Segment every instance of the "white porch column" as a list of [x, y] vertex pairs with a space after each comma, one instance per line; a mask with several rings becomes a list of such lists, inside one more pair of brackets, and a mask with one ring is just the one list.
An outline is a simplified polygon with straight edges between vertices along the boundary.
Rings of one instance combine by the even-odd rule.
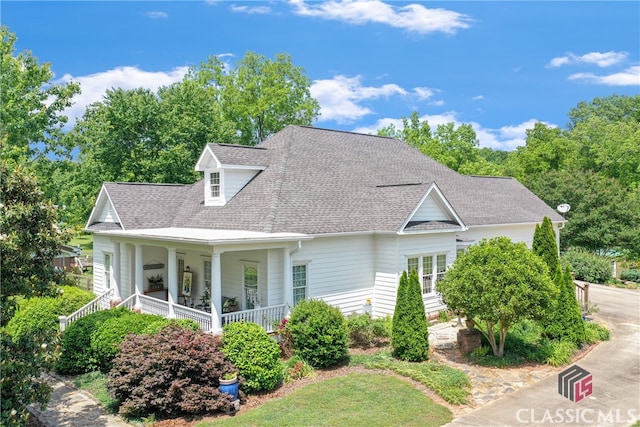
[[113, 296], [112, 303], [117, 304], [122, 301], [120, 286], [121, 286], [121, 261], [122, 263], [121, 255], [120, 242], [114, 242], [113, 247], [114, 252], [113, 269], [114, 294]]
[[176, 248], [167, 248], [168, 254], [168, 291], [169, 313], [169, 317], [171, 318], [175, 317], [174, 313], [174, 309], [173, 305], [177, 303], [178, 297], [177, 265], [177, 253]]
[[292, 252], [287, 248], [283, 248], [283, 293], [284, 299], [283, 303], [287, 304], [289, 307], [293, 307], [293, 295], [292, 272]]
[[222, 299], [221, 282], [221, 256], [222, 252], [217, 251], [214, 249], [212, 253], [211, 272], [211, 290], [210, 288], [212, 315], [212, 328], [214, 332], [218, 332], [221, 328]]
[[[141, 244], [135, 244], [135, 286], [137, 295], [142, 295], [144, 292], [144, 268], [143, 253], [143, 249]], [[140, 301], [138, 297], [136, 300], [136, 307], [140, 309]]]

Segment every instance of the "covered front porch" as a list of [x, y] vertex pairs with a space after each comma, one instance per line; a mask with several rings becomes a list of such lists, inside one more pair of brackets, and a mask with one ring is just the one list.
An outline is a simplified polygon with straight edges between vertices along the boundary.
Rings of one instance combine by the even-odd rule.
[[109, 231], [96, 233], [94, 237], [94, 286], [96, 294], [110, 292], [110, 306], [123, 305], [140, 312], [160, 315], [170, 318], [195, 320], [206, 331], [219, 332], [224, 324], [235, 321], [251, 321], [259, 324], [269, 332], [273, 324], [284, 318], [293, 304], [292, 271], [291, 257], [309, 236], [289, 233], [271, 234], [254, 232], [186, 229], [153, 230]]

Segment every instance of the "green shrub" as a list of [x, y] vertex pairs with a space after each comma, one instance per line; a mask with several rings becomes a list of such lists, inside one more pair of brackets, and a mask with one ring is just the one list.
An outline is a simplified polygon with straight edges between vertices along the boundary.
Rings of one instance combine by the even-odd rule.
[[292, 335], [296, 354], [315, 367], [326, 367], [334, 365], [347, 357], [349, 337], [345, 319], [341, 312], [324, 301], [318, 300], [305, 300], [294, 307], [290, 318], [285, 327]]
[[546, 363], [552, 366], [556, 367], [567, 364], [571, 362], [571, 358], [573, 354], [577, 348], [573, 342], [567, 341], [550, 341], [548, 344], [550, 348], [549, 354], [544, 361]]
[[622, 280], [640, 283], [640, 270], [632, 269], [628, 269], [630, 270], [625, 270], [620, 273], [620, 277]]
[[224, 374], [236, 371], [236, 367], [223, 355], [221, 337], [198, 331], [180, 328], [176, 325], [171, 325], [154, 334], [148, 335], [131, 335], [122, 344], [121, 350], [113, 360], [113, 367], [108, 376], [107, 386], [114, 397], [121, 402], [119, 412], [126, 417], [144, 417], [153, 414], [158, 417], [177, 417], [230, 409], [231, 396], [218, 390], [219, 380]]
[[189, 329], [193, 331], [200, 331], [200, 325], [196, 321], [189, 319], [177, 319], [161, 318], [154, 322], [147, 325], [145, 329], [140, 332], [143, 334], [150, 334], [157, 333], [163, 329], [171, 325], [176, 325], [184, 329]]
[[409, 276], [405, 270], [400, 279], [393, 319], [391, 345], [392, 344], [394, 356], [402, 360], [416, 362], [427, 360], [429, 347], [428, 336], [428, 325], [422, 295], [420, 283], [417, 272], [413, 269]]
[[570, 270], [567, 265], [563, 273], [558, 267], [555, 275], [554, 282], [559, 290], [559, 296], [553, 307], [548, 312], [547, 317], [543, 320], [544, 328], [544, 335], [548, 338], [555, 340], [567, 340], [579, 347], [585, 340], [584, 322], [579, 304], [575, 295], [574, 285]]
[[122, 316], [105, 320], [101, 326], [97, 329], [91, 337], [91, 359], [95, 364], [96, 368], [103, 372], [108, 372], [111, 368], [111, 362], [120, 350], [121, 344], [129, 334], [140, 334], [152, 324], [159, 321], [164, 322], [163, 316], [148, 314], [141, 314], [130, 312]]
[[91, 349], [91, 339], [93, 335], [102, 325], [108, 319], [121, 317], [132, 312], [124, 307], [120, 307], [112, 309], [100, 311], [89, 314], [77, 320], [67, 327], [62, 335], [61, 342], [61, 354], [55, 365], [55, 370], [62, 374], [74, 375], [94, 371], [97, 367]]
[[589, 322], [585, 322], [585, 343], [590, 345], [599, 342], [604, 341], [608, 341], [610, 338], [610, 333], [609, 329], [604, 326], [597, 323]]
[[391, 336], [391, 320], [390, 316], [383, 318], [373, 318], [367, 313], [358, 314], [357, 312], [346, 316], [346, 324], [349, 332], [350, 346], [353, 347], [364, 347], [362, 348], [374, 347], [380, 344], [383, 339]]
[[311, 366], [304, 360], [297, 356], [293, 356], [287, 360], [283, 363], [283, 381], [286, 383], [314, 375], [315, 372], [312, 366]]
[[563, 255], [562, 259], [570, 265], [576, 279], [592, 283], [598, 283], [602, 284], [607, 282], [612, 277], [612, 270], [611, 263], [609, 259], [581, 249], [571, 249]]
[[232, 322], [223, 327], [223, 351], [226, 356], [238, 369], [240, 374], [245, 380], [243, 388], [246, 392], [269, 391], [274, 389], [282, 379], [283, 375], [280, 359], [280, 347], [266, 332], [262, 327], [257, 324], [248, 322]]
[[23, 301], [19, 309], [7, 325], [6, 331], [16, 340], [20, 339], [24, 336], [29, 336], [34, 337], [37, 342], [48, 342], [52, 340], [57, 336], [59, 329], [59, 316], [71, 314], [92, 300], [94, 297], [93, 293], [71, 286], [61, 286], [59, 294], [55, 297], [37, 297]]
[[534, 253], [542, 258], [549, 269], [549, 273], [553, 276], [558, 264], [558, 249], [556, 235], [550, 218], [545, 216], [541, 225], [536, 224], [532, 244], [532, 251]]

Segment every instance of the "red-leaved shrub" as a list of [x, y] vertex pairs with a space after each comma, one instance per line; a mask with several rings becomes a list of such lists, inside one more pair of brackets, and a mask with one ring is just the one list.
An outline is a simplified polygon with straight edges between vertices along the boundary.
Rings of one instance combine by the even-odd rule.
[[182, 328], [176, 325], [170, 325], [156, 334], [148, 335], [129, 335], [122, 344], [121, 351], [115, 358], [108, 379], [107, 385], [112, 396], [120, 401], [119, 413], [127, 417], [143, 417], [153, 414], [157, 417], [175, 417], [190, 414], [199, 414], [230, 409], [231, 396], [218, 390], [219, 380], [224, 373], [237, 372], [237, 368], [226, 358], [221, 350], [221, 337]]

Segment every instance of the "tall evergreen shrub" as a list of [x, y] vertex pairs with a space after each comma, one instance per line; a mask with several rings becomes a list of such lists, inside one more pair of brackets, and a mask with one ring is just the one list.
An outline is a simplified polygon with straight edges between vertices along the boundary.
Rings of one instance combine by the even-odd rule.
[[551, 220], [545, 216], [541, 225], [536, 224], [532, 246], [532, 251], [543, 259], [548, 266], [550, 275], [553, 277], [558, 266], [559, 259], [557, 242], [556, 237]]
[[558, 268], [555, 275], [554, 282], [559, 291], [559, 295], [558, 300], [554, 307], [549, 313], [544, 322], [545, 327], [544, 332], [545, 336], [551, 339], [567, 341], [571, 342], [578, 346], [585, 342], [585, 328], [580, 307], [576, 297], [570, 267], [566, 266], [564, 270]]
[[420, 282], [417, 271], [413, 270], [409, 276], [405, 270], [401, 276], [398, 289], [395, 309], [393, 318], [391, 343], [395, 357], [402, 360], [418, 362], [426, 360], [428, 356], [429, 343], [428, 338], [428, 326], [426, 314], [422, 298]]

